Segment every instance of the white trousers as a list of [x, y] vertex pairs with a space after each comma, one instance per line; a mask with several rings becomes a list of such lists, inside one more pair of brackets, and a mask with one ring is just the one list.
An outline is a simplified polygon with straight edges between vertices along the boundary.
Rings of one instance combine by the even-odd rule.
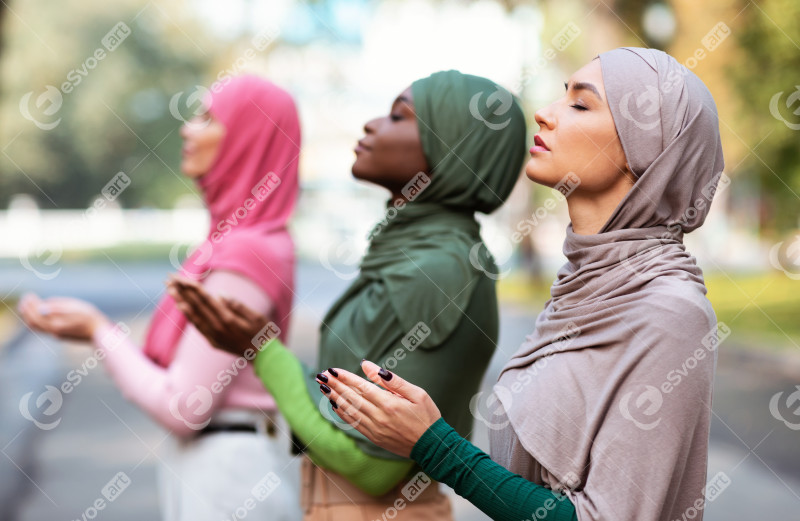
[[276, 435], [270, 437], [263, 433], [237, 432], [218, 432], [206, 434], [187, 440], [174, 440], [163, 455], [158, 470], [159, 488], [163, 521], [254, 521], [258, 520], [291, 521], [303, 519], [299, 501], [299, 477], [300, 459], [291, 455], [287, 430], [279, 429]]

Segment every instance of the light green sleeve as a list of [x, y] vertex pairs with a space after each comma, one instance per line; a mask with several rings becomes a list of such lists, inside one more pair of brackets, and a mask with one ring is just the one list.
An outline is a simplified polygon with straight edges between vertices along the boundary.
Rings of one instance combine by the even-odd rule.
[[409, 460], [390, 460], [367, 455], [356, 446], [356, 441], [324, 417], [309, 393], [305, 380], [308, 376], [300, 360], [277, 340], [273, 341], [259, 352], [254, 361], [255, 372], [275, 400], [281, 413], [296, 436], [306, 446], [306, 454], [316, 465], [339, 474], [366, 493], [376, 496], [385, 494], [407, 476], [415, 464]]

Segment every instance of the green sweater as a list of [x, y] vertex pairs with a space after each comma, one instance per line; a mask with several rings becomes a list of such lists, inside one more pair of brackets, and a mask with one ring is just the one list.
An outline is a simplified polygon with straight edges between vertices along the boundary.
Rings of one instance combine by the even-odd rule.
[[[315, 400], [310, 396], [305, 381], [310, 373], [295, 356], [278, 341], [274, 340], [258, 353], [254, 361], [255, 372], [275, 400], [281, 413], [296, 436], [306, 446], [306, 454], [316, 465], [340, 474], [362, 490], [374, 496], [383, 495], [396, 486], [415, 469], [415, 462], [410, 460], [390, 460], [367, 455], [356, 444], [355, 440], [323, 416]], [[516, 521], [538, 515], [535, 519], [551, 521], [577, 521], [574, 507], [568, 499], [522, 478], [494, 462], [483, 452], [463, 438], [440, 417], [415, 444], [411, 456], [431, 477], [448, 485], [494, 519]]]
[[574, 505], [564, 496], [531, 482], [496, 463], [484, 452], [459, 435], [453, 428], [440, 417], [415, 444], [411, 456], [432, 478], [448, 485], [494, 520], [511, 521], [530, 519], [553, 521], [577, 521]]

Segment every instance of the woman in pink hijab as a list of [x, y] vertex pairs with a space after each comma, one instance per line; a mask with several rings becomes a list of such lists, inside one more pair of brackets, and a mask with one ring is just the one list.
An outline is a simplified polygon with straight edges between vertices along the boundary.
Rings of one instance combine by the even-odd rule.
[[[165, 294], [155, 310], [143, 350], [124, 338], [106, 316], [89, 303], [75, 299], [56, 297], [43, 300], [30, 294], [19, 305], [29, 327], [67, 339], [92, 341], [102, 355], [107, 369], [125, 397], [137, 404], [162, 426], [175, 435], [175, 443], [162, 459], [159, 475], [163, 517], [167, 520], [216, 521], [229, 518], [244, 507], [253, 518], [294, 519], [299, 517], [291, 481], [288, 437], [276, 425], [277, 405], [254, 374], [249, 361], [213, 348], [179, 311], [171, 297]], [[295, 259], [293, 243], [286, 227], [298, 195], [297, 169], [300, 150], [300, 126], [294, 101], [288, 93], [260, 77], [238, 77], [214, 91], [206, 100], [207, 113], [186, 123], [180, 131], [184, 141], [181, 171], [198, 183], [211, 217], [209, 236], [184, 263], [179, 273], [202, 282], [205, 289], [221, 297], [233, 296], [270, 318], [262, 331], [262, 336], [286, 338], [292, 303]], [[279, 483], [283, 490], [278, 494], [270, 494]]]

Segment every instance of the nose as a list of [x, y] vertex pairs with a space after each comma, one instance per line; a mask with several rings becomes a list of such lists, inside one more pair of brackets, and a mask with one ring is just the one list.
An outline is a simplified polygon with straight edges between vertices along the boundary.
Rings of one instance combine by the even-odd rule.
[[377, 125], [381, 118], [374, 118], [366, 123], [364, 126], [364, 131], [366, 134], [370, 134], [375, 133]]
[[550, 104], [536, 112], [534, 116], [536, 122], [542, 129], [546, 128], [551, 130], [555, 127], [555, 122], [552, 109], [554, 104]]

